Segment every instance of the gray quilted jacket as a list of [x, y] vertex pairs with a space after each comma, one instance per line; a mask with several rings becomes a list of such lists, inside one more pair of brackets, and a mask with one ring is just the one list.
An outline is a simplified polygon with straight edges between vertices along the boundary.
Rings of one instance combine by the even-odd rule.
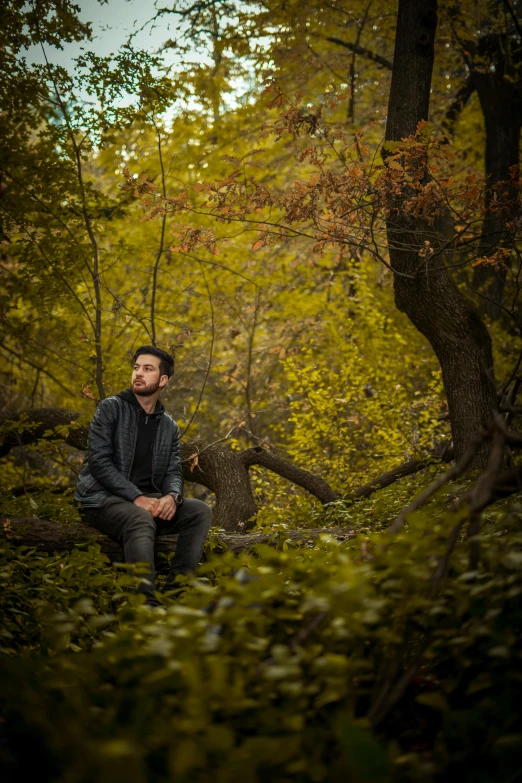
[[[90, 425], [86, 455], [75, 489], [75, 500], [85, 508], [93, 508], [101, 506], [110, 494], [117, 495], [131, 502], [142, 493], [129, 479], [131, 472], [138, 431], [139, 404], [130, 390], [126, 390], [119, 395], [108, 397], [99, 403]], [[183, 493], [183, 478], [179, 447], [179, 433], [177, 425], [159, 402], [153, 415], [156, 429], [153, 447], [152, 468], [152, 483], [162, 495]]]

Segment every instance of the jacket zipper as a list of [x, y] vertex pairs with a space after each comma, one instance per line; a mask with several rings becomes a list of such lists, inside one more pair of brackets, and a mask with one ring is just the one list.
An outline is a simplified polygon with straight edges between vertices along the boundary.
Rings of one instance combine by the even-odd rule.
[[128, 468], [127, 480], [130, 480], [130, 476], [132, 471], [133, 464], [135, 452], [137, 442], [138, 432], [138, 423], [136, 420], [136, 428], [133, 447], [129, 469]]
[[96, 480], [93, 476], [91, 481], [89, 481], [89, 482], [85, 488], [80, 494], [83, 496], [87, 493], [96, 482]]

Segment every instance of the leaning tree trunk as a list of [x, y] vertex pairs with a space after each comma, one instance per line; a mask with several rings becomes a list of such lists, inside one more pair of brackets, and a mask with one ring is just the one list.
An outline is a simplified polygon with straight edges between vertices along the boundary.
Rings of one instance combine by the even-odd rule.
[[[412, 195], [403, 192], [402, 196], [390, 195], [387, 231], [391, 265], [395, 272], [394, 279], [395, 302], [431, 344], [440, 363], [449, 409], [456, 459], [463, 455], [477, 431], [489, 421], [497, 403], [493, 366], [491, 339], [475, 307], [454, 284], [445, 270], [430, 273], [429, 266], [419, 274], [420, 259], [419, 254], [427, 237], [426, 226], [405, 211], [405, 200]], [[434, 55], [434, 42], [437, 23], [437, 0], [400, 0], [398, 13], [393, 72], [390, 92], [386, 133], [386, 141], [397, 141], [415, 134], [419, 122], [428, 119], [429, 101]], [[475, 467], [485, 464], [487, 453], [486, 447], [476, 458]]]
[[[485, 215], [479, 252], [479, 257], [488, 257], [505, 244], [508, 237], [507, 225], [515, 217], [519, 202], [519, 187], [517, 178], [512, 175], [519, 165], [520, 147], [520, 136], [522, 125], [522, 46], [518, 46], [518, 69], [509, 69], [506, 62], [502, 63], [507, 55], [504, 51], [504, 41], [502, 36], [502, 41], [498, 40], [496, 46], [499, 51], [495, 71], [473, 71], [472, 76], [480, 101], [485, 121], [486, 138], [485, 159], [486, 186], [485, 193]], [[496, 320], [500, 317], [508, 268], [504, 265], [497, 268], [493, 265], [481, 264], [475, 268], [474, 283], [486, 297], [482, 309]], [[506, 78], [506, 70], [516, 70], [516, 78]]]
[[[489, 0], [486, 7], [486, 15], [481, 22], [481, 35], [476, 45], [468, 46], [466, 41], [462, 42], [466, 51], [464, 56], [470, 68], [470, 77], [478, 94], [485, 122], [486, 141], [485, 148], [485, 213], [479, 255], [486, 258], [494, 254], [496, 250], [512, 243], [508, 227], [516, 219], [519, 203], [519, 180], [514, 174], [518, 172], [522, 121], [522, 41], [520, 23], [516, 16], [520, 9], [520, 2], [508, 3], [503, 0]], [[481, 264], [476, 267], [473, 282], [478, 286], [483, 297], [481, 309], [495, 319], [501, 316], [509, 259], [507, 254], [503, 265]]]

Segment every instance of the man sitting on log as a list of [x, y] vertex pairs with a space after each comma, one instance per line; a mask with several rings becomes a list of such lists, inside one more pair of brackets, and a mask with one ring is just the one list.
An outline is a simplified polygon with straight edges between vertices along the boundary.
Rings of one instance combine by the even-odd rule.
[[173, 373], [174, 359], [168, 353], [153, 346], [142, 346], [135, 352], [131, 388], [100, 401], [90, 425], [86, 456], [76, 485], [75, 500], [81, 505], [81, 520], [123, 545], [126, 562], [146, 564], [138, 591], [145, 593], [147, 605], [159, 605], [154, 593], [154, 540], [156, 534], [178, 534], [177, 546], [164, 589], [173, 588], [177, 576], [194, 571], [199, 563], [211, 522], [211, 511], [208, 505], [199, 500], [182, 498], [183, 477], [180, 459], [178, 427], [159, 401], [159, 395]]

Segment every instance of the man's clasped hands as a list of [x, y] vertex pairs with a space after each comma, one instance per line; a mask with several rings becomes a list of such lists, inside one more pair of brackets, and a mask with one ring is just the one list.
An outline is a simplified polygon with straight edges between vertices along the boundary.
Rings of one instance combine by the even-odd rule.
[[159, 498], [148, 497], [144, 495], [140, 495], [134, 499], [133, 503], [138, 506], [148, 511], [155, 518], [159, 518], [165, 520], [171, 520], [176, 512], [176, 504], [172, 495], [169, 494]]

